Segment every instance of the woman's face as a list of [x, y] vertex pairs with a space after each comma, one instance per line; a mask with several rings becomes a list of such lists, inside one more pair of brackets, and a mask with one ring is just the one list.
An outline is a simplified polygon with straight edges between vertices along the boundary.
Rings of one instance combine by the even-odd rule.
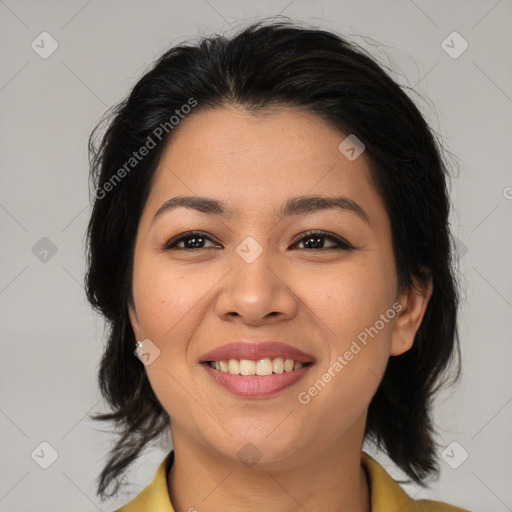
[[[285, 108], [256, 115], [228, 107], [194, 113], [180, 123], [163, 156], [139, 224], [134, 257], [133, 289], [135, 308], [129, 312], [135, 334], [152, 355], [145, 369], [157, 397], [170, 416], [174, 442], [180, 438], [235, 460], [256, 451], [261, 463], [287, 464], [298, 453], [301, 459], [362, 440], [367, 409], [383, 374], [390, 354], [397, 355], [409, 349], [427, 303], [417, 296], [398, 295], [390, 225], [383, 202], [371, 181], [367, 156], [340, 145], [348, 135], [333, 129], [316, 116]], [[202, 362], [208, 352], [235, 341], [256, 343], [275, 340], [302, 351], [312, 363], [295, 374], [280, 371], [279, 350], [249, 360], [270, 359], [270, 366], [278, 373], [264, 376], [232, 375]], [[208, 198], [222, 203], [229, 215], [221, 215], [214, 208], [207, 212], [181, 206], [156, 213], [169, 199], [185, 196]], [[301, 203], [305, 208], [289, 208], [284, 216], [279, 211], [295, 197], [345, 198], [338, 207], [316, 208], [319, 202]], [[202, 231], [198, 235], [164, 246], [190, 230]], [[269, 360], [259, 364], [260, 373], [268, 372]], [[325, 231], [329, 235], [305, 234], [308, 230]], [[240, 365], [252, 372], [251, 362]], [[220, 375], [229, 387], [217, 383]], [[235, 372], [236, 362], [227, 367]]]

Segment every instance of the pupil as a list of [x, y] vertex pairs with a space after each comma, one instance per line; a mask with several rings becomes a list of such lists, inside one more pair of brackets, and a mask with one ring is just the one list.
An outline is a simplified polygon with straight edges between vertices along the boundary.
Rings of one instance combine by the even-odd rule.
[[[322, 237], [316, 236], [311, 236], [306, 239], [305, 240], [305, 245], [306, 247], [323, 248]], [[313, 245], [308, 243], [309, 241], [313, 241]]]
[[203, 240], [203, 237], [199, 236], [195, 236], [188, 238], [188, 240], [185, 244], [187, 248], [195, 248], [199, 247]]

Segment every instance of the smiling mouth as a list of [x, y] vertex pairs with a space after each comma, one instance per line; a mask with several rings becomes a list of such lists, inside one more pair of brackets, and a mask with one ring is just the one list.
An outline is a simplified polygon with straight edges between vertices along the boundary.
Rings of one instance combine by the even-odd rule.
[[252, 376], [268, 376], [274, 374], [294, 372], [312, 364], [312, 362], [302, 362], [280, 357], [274, 358], [265, 358], [256, 360], [242, 359], [234, 359], [215, 361], [207, 361], [203, 363], [215, 370], [233, 375]]

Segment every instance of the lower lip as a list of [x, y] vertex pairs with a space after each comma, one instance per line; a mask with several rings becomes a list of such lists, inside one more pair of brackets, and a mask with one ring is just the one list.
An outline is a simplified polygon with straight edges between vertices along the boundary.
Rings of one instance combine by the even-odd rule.
[[214, 380], [218, 384], [235, 395], [242, 396], [248, 398], [260, 398], [273, 395], [291, 386], [303, 377], [308, 370], [313, 365], [312, 363], [300, 369], [289, 372], [278, 373], [266, 376], [250, 376], [234, 375], [214, 369], [207, 363], [201, 363], [206, 371]]

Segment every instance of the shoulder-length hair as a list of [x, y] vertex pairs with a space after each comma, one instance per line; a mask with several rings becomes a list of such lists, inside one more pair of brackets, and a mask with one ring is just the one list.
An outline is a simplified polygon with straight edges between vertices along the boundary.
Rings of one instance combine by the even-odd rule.
[[[442, 383], [455, 353], [459, 356], [455, 381], [461, 372], [457, 327], [458, 299], [448, 221], [450, 205], [446, 181], [447, 171], [440, 144], [417, 107], [404, 91], [364, 49], [333, 33], [318, 29], [301, 27], [284, 19], [256, 22], [230, 38], [216, 35], [170, 48], [135, 85], [127, 98], [113, 108], [92, 132], [89, 144], [94, 205], [88, 228], [86, 291], [89, 302], [105, 317], [108, 327], [108, 339], [98, 372], [100, 390], [113, 411], [93, 418], [116, 423], [119, 437], [98, 480], [98, 494], [104, 499], [118, 493], [121, 477], [148, 444], [169, 428], [170, 419], [152, 391], [144, 367], [134, 354], [135, 339], [128, 315], [128, 304], [133, 303], [132, 280], [134, 245], [138, 224], [164, 147], [172, 142], [175, 125], [170, 117], [235, 104], [255, 113], [276, 106], [293, 106], [312, 113], [342, 132], [356, 135], [364, 144], [371, 163], [371, 175], [389, 214], [399, 290], [408, 290], [431, 275], [434, 290], [412, 348], [400, 356], [391, 356], [379, 387], [369, 406], [365, 437], [381, 449], [415, 482], [421, 484], [429, 474], [439, 472], [436, 456], [437, 445], [431, 414], [432, 398]], [[143, 159], [133, 157], [142, 146], [148, 146], [152, 146]]]

